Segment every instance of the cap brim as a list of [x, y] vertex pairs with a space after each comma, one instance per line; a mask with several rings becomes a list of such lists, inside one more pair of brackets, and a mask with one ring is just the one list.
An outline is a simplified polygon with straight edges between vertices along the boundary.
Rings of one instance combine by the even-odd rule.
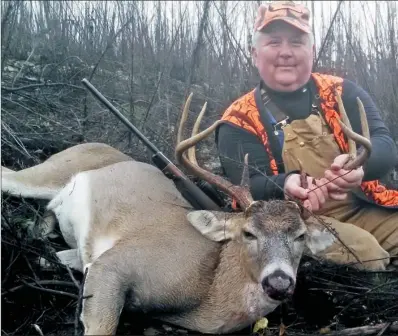
[[277, 21], [281, 21], [285, 22], [290, 25], [304, 32], [305, 33], [311, 33], [311, 29], [308, 25], [304, 25], [297, 20], [293, 18], [285, 17], [287, 18], [276, 17], [265, 22], [260, 26], [257, 29], [257, 31], [261, 31], [271, 23]]

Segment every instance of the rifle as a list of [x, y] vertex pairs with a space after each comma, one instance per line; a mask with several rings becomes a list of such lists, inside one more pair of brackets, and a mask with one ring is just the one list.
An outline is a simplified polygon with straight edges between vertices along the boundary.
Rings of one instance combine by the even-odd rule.
[[85, 78], [81, 81], [91, 93], [101, 102], [117, 117], [137, 136], [153, 153], [152, 160], [155, 165], [169, 178], [170, 178], [167, 173], [171, 174], [173, 180], [179, 190], [185, 199], [196, 209], [200, 210], [204, 209], [211, 210], [221, 210], [219, 206], [205, 193], [195, 184], [173, 163], [152, 143], [119, 111]]

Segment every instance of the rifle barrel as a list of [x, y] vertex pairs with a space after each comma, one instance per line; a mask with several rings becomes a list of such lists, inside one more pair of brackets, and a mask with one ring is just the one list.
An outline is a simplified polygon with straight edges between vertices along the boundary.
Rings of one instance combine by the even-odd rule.
[[85, 78], [81, 81], [96, 98], [97, 98], [115, 115], [135, 134], [141, 139], [144, 143], [154, 154], [152, 159], [158, 168], [165, 174], [165, 170], [177, 179], [176, 185], [184, 197], [197, 209], [221, 210], [219, 206], [205, 193], [195, 184], [171, 161], [152, 143], [119, 111]]
[[85, 77], [82, 81], [83, 84], [88, 88], [91, 93], [95, 96], [113, 113], [134, 133], [144, 142], [146, 146], [150, 148], [152, 152], [156, 153], [159, 152], [159, 149], [145, 137], [145, 135], [138, 129], [119, 111], [92, 85]]

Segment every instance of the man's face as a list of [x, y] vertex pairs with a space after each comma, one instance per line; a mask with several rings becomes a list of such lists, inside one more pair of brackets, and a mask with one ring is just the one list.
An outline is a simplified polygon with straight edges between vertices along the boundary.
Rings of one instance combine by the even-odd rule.
[[254, 63], [258, 70], [261, 77], [265, 83], [272, 89], [280, 91], [293, 91], [299, 88], [309, 80], [312, 68], [313, 56], [313, 47], [310, 41], [310, 36], [288, 24], [281, 21], [277, 21], [270, 24], [263, 33], [261, 33], [254, 46], [252, 52]]

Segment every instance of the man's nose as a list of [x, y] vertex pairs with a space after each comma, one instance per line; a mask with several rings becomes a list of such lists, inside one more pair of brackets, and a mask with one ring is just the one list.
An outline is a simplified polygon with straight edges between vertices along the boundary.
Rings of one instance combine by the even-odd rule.
[[281, 44], [280, 51], [280, 56], [284, 58], [288, 58], [292, 56], [292, 50], [290, 45], [288, 45], [290, 44], [285, 42]]

